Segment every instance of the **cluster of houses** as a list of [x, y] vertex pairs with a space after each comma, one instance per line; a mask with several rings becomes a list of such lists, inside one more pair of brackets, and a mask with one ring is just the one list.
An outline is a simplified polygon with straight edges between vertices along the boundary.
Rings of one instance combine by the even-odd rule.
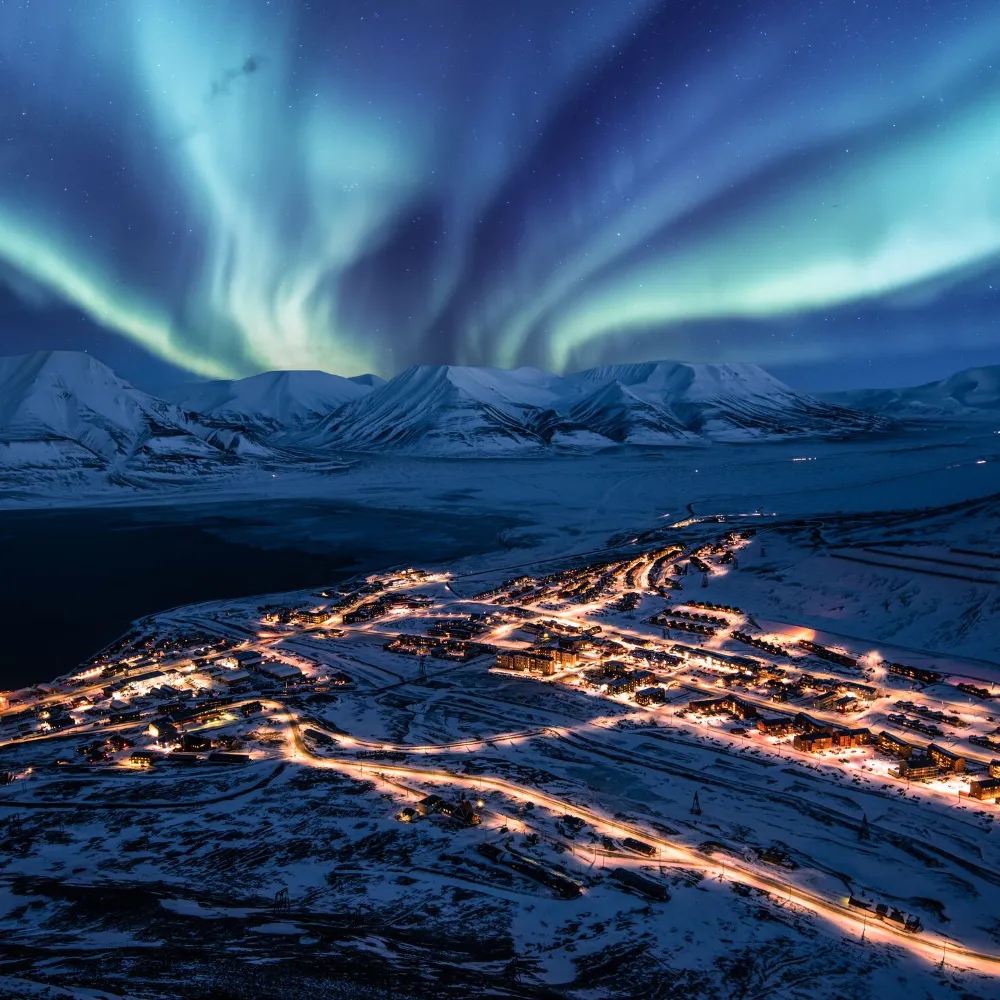
[[973, 778], [970, 782], [969, 797], [982, 801], [997, 801], [1000, 797], [1000, 760], [992, 760], [989, 765], [989, 776]]
[[989, 689], [966, 682], [960, 682], [955, 686], [962, 692], [981, 700], [988, 700], [994, 697], [993, 693]]
[[774, 656], [786, 656], [787, 654], [784, 648], [777, 644], [762, 639], [744, 631], [736, 630], [731, 633], [731, 638], [741, 643], [768, 653]]
[[[760, 715], [756, 706], [732, 694], [723, 697], [690, 701], [687, 710], [707, 715], [727, 715], [741, 721], [754, 719], [759, 733], [778, 737], [794, 733], [793, 746], [798, 751], [811, 752], [874, 745], [881, 751], [897, 759], [899, 763], [893, 774], [903, 779], [916, 780], [937, 777], [942, 773], [961, 774], [965, 772], [967, 760], [963, 754], [932, 743], [924, 749], [916, 746], [887, 731], [874, 735], [870, 729], [832, 726], [801, 712], [793, 716], [768, 717]], [[1000, 787], [1000, 762], [996, 762], [996, 776], [991, 765], [991, 778], [975, 780], [977, 798], [985, 797]], [[995, 776], [997, 783], [992, 785]]]
[[437, 815], [442, 815], [464, 826], [474, 826], [480, 824], [480, 817], [473, 804], [463, 797], [456, 802], [451, 802], [436, 794], [431, 794], [421, 799], [414, 807], [406, 807], [400, 811], [397, 817], [401, 822], [411, 823], [428, 816]]
[[915, 680], [922, 684], [928, 685], [937, 683], [942, 679], [942, 675], [938, 672], [894, 662], [882, 661], [880, 665], [884, 669], [893, 674]]
[[853, 669], [858, 668], [859, 662], [857, 658], [845, 654], [808, 640], [801, 639], [795, 644], [800, 648], [805, 650], [820, 659], [830, 663]]
[[390, 593], [381, 595], [373, 600], [362, 603], [352, 610], [343, 613], [341, 617], [342, 625], [354, 625], [376, 620], [383, 617], [396, 608], [401, 607], [416, 609], [424, 606], [425, 602], [419, 598]]
[[955, 728], [968, 728], [968, 723], [960, 717], [954, 713], [948, 714], [938, 710], [934, 710], [925, 705], [916, 704], [910, 701], [898, 700], [894, 703], [894, 707], [910, 711], [924, 718], [937, 722], [943, 722]]
[[543, 676], [552, 676], [557, 670], [577, 666], [580, 654], [575, 639], [562, 639], [555, 643], [534, 645], [527, 648], [503, 649], [497, 652], [496, 664], [499, 669], [537, 673]]
[[458, 638], [444, 638], [414, 634], [401, 633], [382, 645], [384, 650], [402, 655], [419, 656], [429, 656], [438, 659], [460, 662], [467, 662], [480, 656], [495, 653], [497, 648], [491, 645]]

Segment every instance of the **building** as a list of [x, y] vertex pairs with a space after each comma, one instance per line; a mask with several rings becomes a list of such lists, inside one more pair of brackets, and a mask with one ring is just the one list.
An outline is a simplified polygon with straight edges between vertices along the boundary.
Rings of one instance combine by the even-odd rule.
[[251, 758], [249, 754], [234, 752], [220, 751], [216, 751], [208, 754], [208, 762], [222, 764], [245, 764], [250, 762]]
[[933, 743], [927, 747], [927, 753], [939, 768], [954, 773], [964, 773], [966, 765], [966, 760], [964, 756], [948, 750]]
[[559, 647], [577, 655], [593, 650], [595, 647], [591, 638], [586, 636], [577, 636], [575, 637], [563, 637], [558, 640]]
[[[812, 705], [813, 709], [825, 710], [830, 709], [835, 707], [841, 696], [835, 691], [821, 695], [813, 700]], [[852, 697], [850, 701], [856, 701]]]
[[536, 672], [548, 677], [554, 674], [556, 669], [556, 660], [552, 647], [541, 647], [535, 646], [527, 649], [503, 650], [497, 653], [497, 668], [507, 670]]
[[141, 769], [147, 769], [153, 765], [158, 755], [151, 751], [135, 751], [130, 756], [127, 763], [130, 766]]
[[159, 719], [150, 723], [147, 729], [147, 733], [155, 739], [157, 744], [161, 746], [171, 745], [177, 742], [180, 738], [180, 734], [177, 728], [170, 722]]
[[989, 772], [990, 776], [1000, 778], [1000, 760], [991, 760], [989, 767]]
[[261, 664], [259, 668], [260, 673], [271, 678], [282, 682], [286, 684], [298, 682], [303, 679], [303, 674], [299, 669], [287, 663], [275, 661], [268, 661]]
[[882, 665], [888, 672], [913, 679], [925, 684], [934, 684], [941, 680], [942, 675], [937, 672], [913, 667], [908, 665], [883, 661]]
[[729, 699], [719, 698], [709, 699], [691, 701], [687, 707], [690, 712], [691, 711], [710, 715], [727, 713], [727, 709], [723, 705]]
[[857, 668], [859, 661], [855, 658], [828, 648], [816, 643], [802, 639], [796, 643], [797, 646], [828, 662], [835, 663], [839, 665], [853, 668]]
[[808, 752], [816, 752], [832, 748], [834, 744], [834, 737], [832, 732], [820, 732], [803, 733], [797, 734], [793, 740], [793, 747], [797, 750]]
[[740, 720], [752, 719], [756, 719], [758, 712], [756, 706], [731, 695], [723, 699], [730, 713]]
[[854, 729], [838, 730], [834, 734], [834, 742], [836, 746], [843, 748], [870, 745], [874, 740], [873, 733], [867, 728], [858, 728]]
[[227, 687], [233, 688], [250, 681], [250, 674], [244, 669], [228, 670], [219, 676], [219, 681]]
[[416, 806], [416, 811], [422, 816], [430, 815], [439, 811], [444, 802], [441, 796], [434, 794], [430, 794], [419, 801]]
[[195, 752], [209, 750], [213, 747], [212, 740], [193, 733], [184, 733], [181, 737], [180, 741], [182, 750], [186, 752]]
[[907, 780], [924, 780], [937, 777], [939, 767], [930, 756], [912, 756], [901, 761], [895, 773], [899, 778]]
[[794, 727], [793, 720], [785, 716], [780, 716], [771, 718], [757, 717], [757, 725], [758, 731], [764, 734], [778, 736], [785, 735], [792, 731]]
[[634, 699], [638, 705], [646, 706], [656, 704], [662, 704], [666, 698], [666, 691], [661, 687], [649, 687], [636, 691]]
[[905, 759], [910, 757], [915, 752], [915, 747], [898, 737], [886, 731], [884, 731], [878, 734], [877, 743], [878, 748], [884, 752], [897, 757]]
[[995, 800], [1000, 796], [1000, 777], [991, 777], [987, 778], [979, 778], [970, 780], [969, 797], [982, 801]]
[[808, 733], [818, 731], [828, 732], [830, 728], [828, 724], [815, 719], [803, 712], [798, 712], [794, 718], [794, 726], [797, 732]]
[[628, 672], [628, 668], [627, 664], [619, 660], [607, 660], [602, 665], [602, 670], [605, 677], [614, 678], [620, 678], [625, 676]]
[[752, 704], [744, 701], [731, 694], [721, 698], [692, 701], [688, 706], [689, 710], [711, 715], [720, 714], [729, 714], [740, 720], [757, 718], [757, 708]]
[[652, 679], [652, 675], [645, 671], [627, 672], [621, 676], [610, 679], [603, 686], [605, 693], [609, 695], [617, 695], [635, 692], [645, 683]]
[[664, 902], [669, 901], [670, 897], [666, 888], [662, 883], [637, 872], [620, 867], [613, 870], [610, 877], [616, 881], [636, 891], [649, 898]]

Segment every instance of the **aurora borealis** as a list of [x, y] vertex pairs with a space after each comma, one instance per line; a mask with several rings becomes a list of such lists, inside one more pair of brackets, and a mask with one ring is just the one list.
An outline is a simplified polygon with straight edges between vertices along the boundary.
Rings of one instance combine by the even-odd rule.
[[528, 364], [555, 369], [654, 357], [754, 361], [778, 368], [868, 367], [886, 373], [917, 357], [945, 375], [962, 351], [1000, 354], [994, 273], [1000, 253], [1000, 6], [993, 0], [963, 2], [810, 0], [627, 2], [416, 0], [74, 0], [0, 3], [0, 281], [11, 302], [0, 330], [0, 352], [46, 347], [47, 332], [67, 308], [85, 315], [76, 346], [87, 350], [101, 328], [154, 357], [201, 376], [226, 377], [283, 367], [392, 374], [413, 363]]

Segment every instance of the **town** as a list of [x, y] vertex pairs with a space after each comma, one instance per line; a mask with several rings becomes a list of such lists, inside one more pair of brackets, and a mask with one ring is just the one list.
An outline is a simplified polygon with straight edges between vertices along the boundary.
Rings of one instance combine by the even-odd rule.
[[[306, 594], [182, 609], [144, 621], [71, 674], [32, 688], [4, 693], [0, 707], [3, 748], [0, 820], [16, 841], [26, 811], [62, 810], [66, 794], [103, 804], [122, 799], [164, 804], [181, 784], [236, 797], [268, 783], [285, 767], [361, 781], [380, 798], [381, 822], [449, 838], [469, 849], [451, 864], [489, 885], [543, 891], [562, 904], [609, 890], [665, 907], [683, 887], [711, 877], [796, 906], [834, 925], [933, 957], [945, 946], [952, 962], [995, 975], [1000, 959], [983, 939], [964, 941], [941, 921], [941, 909], [888, 891], [870, 872], [831, 878], [835, 856], [810, 860], [803, 842], [774, 836], [780, 809], [838, 824], [854, 843], [918, 843], [912, 834], [884, 829], [886, 802], [927, 813], [929, 821], [992, 829], [1000, 795], [1000, 691], [973, 666], [961, 671], [923, 655], [910, 662], [802, 626], [765, 621], [752, 608], [711, 601], [714, 583], [733, 574], [767, 542], [754, 525], [692, 517], [648, 545], [637, 541], [592, 561], [511, 576], [465, 574], [410, 568], [376, 574]], [[616, 808], [608, 795], [591, 797], [568, 779], [587, 760], [674, 786], [671, 809]], [[729, 820], [717, 796], [745, 798], [745, 822], [756, 807], [760, 815], [735, 844], [718, 827], [707, 839], [706, 811]], [[863, 796], [848, 819], [829, 805], [851, 791]], [[773, 774], [790, 776], [779, 795]]]

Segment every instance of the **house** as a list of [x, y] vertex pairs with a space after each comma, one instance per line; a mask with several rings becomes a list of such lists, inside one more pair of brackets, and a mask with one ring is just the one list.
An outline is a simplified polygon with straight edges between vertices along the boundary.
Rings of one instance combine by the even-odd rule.
[[989, 772], [990, 776], [1000, 778], [1000, 760], [991, 760], [989, 764]]
[[656, 852], [656, 848], [649, 844], [630, 837], [627, 837], [622, 840], [622, 845], [628, 850], [650, 857], [654, 856]]
[[729, 714], [741, 720], [755, 718], [757, 717], [757, 708], [752, 704], [744, 701], [731, 694], [721, 698], [693, 701], [688, 704], [688, 710], [710, 715], [723, 714]]
[[927, 753], [939, 768], [954, 773], [964, 773], [966, 764], [966, 758], [960, 754], [948, 750], [933, 743], [927, 747]]
[[918, 756], [914, 755], [901, 761], [895, 773], [899, 778], [907, 780], [923, 780], [936, 777], [940, 768], [930, 756]]
[[259, 668], [259, 672], [271, 678], [287, 684], [297, 682], [303, 680], [303, 674], [298, 668], [283, 662], [273, 661], [269, 661], [261, 664]]
[[834, 744], [834, 737], [832, 732], [815, 731], [815, 732], [797, 734], [793, 740], [793, 747], [797, 750], [808, 752], [815, 752], [832, 748]]
[[834, 744], [838, 747], [845, 748], [862, 746], [871, 744], [874, 738], [869, 728], [840, 729], [834, 732]]
[[727, 699], [721, 698], [708, 699], [691, 701], [687, 707], [689, 711], [712, 715], [717, 714], [723, 714], [728, 710], [723, 706]]
[[757, 718], [757, 727], [759, 732], [769, 735], [781, 736], [791, 732], [794, 726], [792, 719], [785, 716], [779, 716], [770, 718], [760, 717]]
[[829, 731], [829, 725], [815, 719], [803, 712], [798, 712], [794, 718], [794, 727], [798, 732], [807, 733], [818, 731]]
[[[813, 700], [812, 705], [813, 709], [825, 710], [835, 707], [841, 696], [835, 691], [821, 695]], [[850, 700], [852, 703], [855, 699], [851, 698]]]
[[497, 653], [496, 665], [499, 669], [536, 672], [546, 676], [550, 676], [555, 673], [557, 662], [553, 647], [534, 646], [527, 649], [503, 650]]
[[222, 764], [243, 764], [248, 763], [252, 760], [249, 754], [223, 751], [216, 751], [208, 754], [208, 762]]
[[444, 802], [443, 798], [436, 794], [431, 794], [418, 801], [416, 808], [418, 813], [422, 816], [430, 815], [439, 811]]
[[991, 777], [987, 778], [979, 778], [970, 780], [969, 797], [982, 801], [990, 800], [991, 799], [995, 801], [1000, 795], [1000, 777]]
[[643, 670], [636, 671], [626, 671], [622, 674], [609, 680], [601, 686], [608, 695], [637, 692], [643, 685], [649, 684], [656, 679], [651, 672]]
[[883, 661], [882, 665], [888, 672], [913, 679], [925, 684], [934, 684], [941, 680], [942, 675], [937, 672], [914, 667], [903, 664]]
[[463, 797], [456, 803], [443, 802], [439, 807], [439, 811], [443, 814], [466, 825], [472, 826], [480, 824], [480, 817], [470, 802]]
[[224, 672], [218, 678], [221, 683], [230, 688], [236, 687], [250, 681], [250, 674], [245, 669], [237, 669]]
[[669, 901], [670, 897], [666, 888], [662, 883], [637, 872], [619, 866], [612, 871], [610, 877], [616, 881], [652, 899], [665, 902]]
[[886, 731], [884, 731], [878, 734], [877, 743], [878, 748], [884, 752], [899, 758], [908, 758], [915, 752], [915, 747], [898, 737]]
[[129, 766], [141, 769], [146, 769], [152, 766], [159, 755], [151, 751], [134, 751], [130, 756], [127, 762]]
[[181, 749], [186, 752], [195, 752], [209, 750], [213, 747], [212, 740], [198, 735], [194, 733], [184, 733], [180, 739]]
[[649, 687], [636, 691], [634, 698], [635, 702], [640, 705], [645, 706], [656, 704], [662, 704], [666, 698], [666, 691], [661, 687]]
[[171, 722], [158, 719], [150, 723], [147, 729], [147, 733], [154, 738], [157, 744], [161, 746], [167, 746], [175, 743], [180, 739], [180, 734], [176, 726]]
[[738, 719], [743, 720], [756, 718], [758, 713], [755, 705], [744, 701], [734, 696], [730, 695], [723, 699], [724, 704], [732, 715]]
[[603, 663], [602, 668], [604, 676], [611, 678], [620, 678], [625, 676], [628, 672], [628, 668], [626, 664], [619, 660], [608, 660]]

